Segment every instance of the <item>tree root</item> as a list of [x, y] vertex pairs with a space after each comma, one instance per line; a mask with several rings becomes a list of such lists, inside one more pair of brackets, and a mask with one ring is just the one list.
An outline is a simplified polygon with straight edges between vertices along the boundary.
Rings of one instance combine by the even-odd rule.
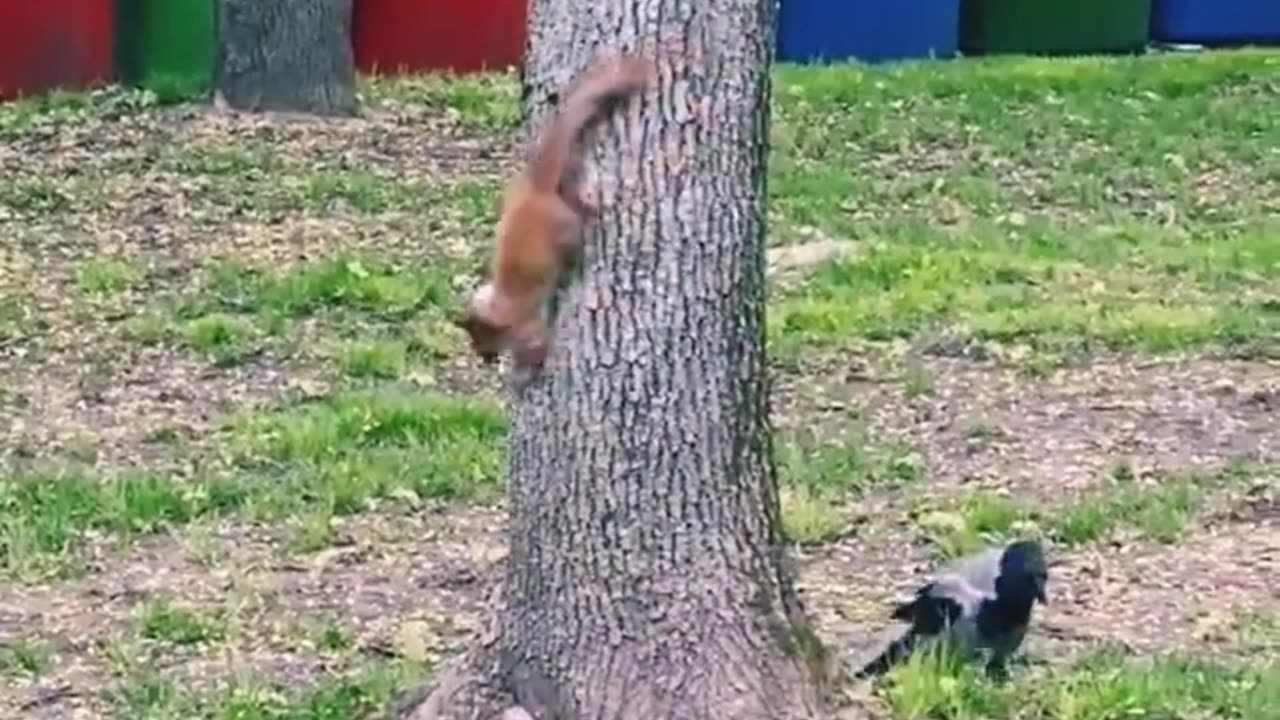
[[560, 696], [557, 685], [548, 679], [531, 675], [525, 666], [509, 666], [501, 661], [486, 663], [479, 658], [486, 653], [480, 652], [465, 656], [443, 672], [438, 682], [430, 683], [403, 696], [388, 713], [388, 720], [576, 720], [584, 715], [626, 718], [679, 718], [693, 720], [716, 720], [729, 717], [753, 720], [812, 720], [828, 716], [818, 708], [825, 704], [810, 696], [797, 684], [778, 686], [785, 697], [766, 698], [734, 682], [714, 685], [716, 691], [675, 699], [663, 693], [653, 694], [635, 685], [635, 675], [618, 677], [616, 685], [635, 688], [624, 700], [616, 696], [602, 701], [602, 706], [584, 712]]
[[[468, 687], [478, 685], [478, 675], [471, 673], [469, 658], [465, 657], [446, 670], [438, 682], [430, 683], [411, 691], [396, 701], [388, 714], [388, 720], [485, 720], [499, 717], [507, 703], [489, 705], [488, 709], [478, 707], [479, 694], [473, 690], [467, 693]], [[467, 699], [467, 694], [475, 696]]]
[[[478, 653], [462, 657], [444, 672], [439, 680], [407, 692], [394, 702], [387, 714], [388, 720], [536, 720], [554, 720], [562, 716], [556, 707], [548, 705], [546, 692], [547, 684], [518, 680], [520, 673], [508, 665], [485, 662]], [[530, 706], [537, 714], [531, 713], [524, 705]]]

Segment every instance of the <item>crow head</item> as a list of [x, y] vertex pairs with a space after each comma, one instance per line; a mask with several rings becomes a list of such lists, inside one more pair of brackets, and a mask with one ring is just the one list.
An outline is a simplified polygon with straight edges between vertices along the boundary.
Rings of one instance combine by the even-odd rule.
[[1042, 604], [1047, 604], [1046, 588], [1047, 584], [1047, 566], [1042, 549], [1039, 543], [1033, 540], [1025, 540], [1010, 544], [1004, 551], [1000, 559], [1000, 569], [996, 584], [997, 595], [1012, 599], [1024, 600], [1028, 602], [1038, 601]]

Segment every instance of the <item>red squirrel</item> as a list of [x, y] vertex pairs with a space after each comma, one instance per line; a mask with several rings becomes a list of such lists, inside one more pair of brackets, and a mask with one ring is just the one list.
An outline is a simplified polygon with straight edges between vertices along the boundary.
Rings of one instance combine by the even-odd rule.
[[507, 185], [496, 233], [496, 252], [490, 265], [490, 278], [470, 296], [464, 315], [454, 322], [468, 332], [471, 348], [488, 365], [504, 350], [511, 350], [517, 366], [540, 368], [546, 358], [548, 329], [542, 315], [544, 301], [554, 290], [565, 263], [578, 248], [581, 223], [597, 209], [580, 195], [584, 133], [614, 107], [649, 84], [654, 71], [651, 58], [634, 55], [620, 55], [597, 60], [567, 92], [561, 104], [542, 131], [524, 168]]

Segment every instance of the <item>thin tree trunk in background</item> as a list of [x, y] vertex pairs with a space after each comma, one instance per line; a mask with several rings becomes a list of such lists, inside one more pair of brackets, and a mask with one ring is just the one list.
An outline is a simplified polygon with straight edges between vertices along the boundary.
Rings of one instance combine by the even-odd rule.
[[219, 99], [234, 109], [252, 111], [289, 111], [328, 115], [353, 115], [357, 109], [354, 62], [350, 41], [352, 0], [217, 0], [218, 55], [215, 82]]
[[769, 0], [531, 0], [525, 113], [537, 127], [557, 91], [582, 71], [594, 56], [661, 38], [659, 85], [597, 132], [589, 156], [595, 159], [602, 217], [585, 228], [581, 279], [562, 294], [551, 353], [541, 379], [511, 401], [509, 555], [491, 623], [471, 651], [447, 672], [424, 703], [402, 713], [417, 720], [507, 718], [641, 720], [786, 720], [820, 717], [818, 687], [826, 661], [799, 605], [783, 555], [771, 445], [764, 340], [765, 180], [774, 8]]

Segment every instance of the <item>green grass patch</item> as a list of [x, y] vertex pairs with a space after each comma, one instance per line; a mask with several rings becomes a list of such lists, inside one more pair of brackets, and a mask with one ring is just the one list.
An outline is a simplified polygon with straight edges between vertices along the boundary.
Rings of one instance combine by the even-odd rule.
[[[335, 361], [346, 375], [360, 378], [395, 379], [407, 372], [410, 356], [433, 361], [456, 350], [457, 338], [443, 315], [457, 301], [454, 280], [459, 264], [445, 257], [415, 266], [378, 258], [343, 255], [274, 271], [233, 260], [217, 261], [203, 270], [195, 288], [166, 313], [176, 321], [185, 345], [221, 364], [235, 362], [261, 345], [297, 342], [289, 332], [299, 319], [319, 317], [316, 327], [324, 331], [320, 346], [334, 348], [319, 353]], [[171, 334], [159, 314], [131, 318], [124, 334], [141, 342], [158, 342]]]
[[521, 122], [519, 87], [514, 75], [493, 73], [458, 75], [443, 73], [409, 76], [384, 77], [371, 75], [360, 78], [362, 91], [370, 102], [419, 106], [438, 111], [443, 111], [463, 128], [471, 130], [496, 131], [515, 131]]
[[1209, 474], [1195, 473], [1169, 474], [1140, 481], [1126, 465], [1119, 465], [1102, 484], [1083, 493], [1056, 511], [1042, 517], [1041, 524], [1055, 540], [1070, 545], [1087, 543], [1103, 539], [1120, 530], [1129, 530], [1145, 538], [1164, 543], [1173, 543], [1179, 540], [1198, 514], [1204, 510], [1216, 492], [1238, 486], [1246, 481], [1275, 476], [1275, 467], [1233, 461], [1218, 472]]
[[948, 219], [941, 209], [957, 205], [959, 218], [1000, 218], [1047, 209], [1132, 218], [1135, 209], [1154, 211], [1162, 204], [1173, 207], [1174, 224], [1239, 220], [1260, 210], [1260, 197], [1248, 192], [1228, 193], [1207, 204], [1188, 180], [1203, 172], [1228, 170], [1231, 178], [1248, 183], [1270, 179], [1265, 139], [1277, 122], [1258, 102], [1273, 93], [1274, 51], [1213, 52], [1194, 57], [1090, 58], [992, 57], [954, 63], [910, 62], [878, 67], [844, 63], [820, 68], [780, 64], [776, 70], [771, 185], [776, 211], [784, 222], [817, 226], [842, 235], [897, 218]]
[[1033, 513], [1007, 495], [983, 492], [969, 494], [945, 509], [927, 510], [918, 513], [914, 521], [942, 559], [952, 559], [978, 550], [987, 545], [1009, 539], [1014, 533], [1024, 529], [1033, 520]]
[[209, 82], [207, 78], [182, 73], [150, 72], [144, 80], [145, 90], [150, 92], [154, 97], [156, 105], [164, 106], [197, 101], [208, 96], [209, 92]]
[[306, 514], [295, 522], [291, 528], [287, 544], [290, 550], [300, 553], [310, 553], [332, 546], [337, 535], [334, 525], [335, 516], [331, 507], [321, 507]]
[[[380, 500], [393, 499], [399, 503], [428, 499], [485, 501], [501, 488], [501, 454], [505, 423], [501, 409], [490, 401], [388, 388], [349, 393], [318, 401], [239, 417], [227, 432], [228, 450], [236, 465], [185, 477], [132, 469], [100, 476], [74, 469], [0, 475], [0, 573], [33, 576], [66, 566], [89, 534], [105, 534], [124, 540], [192, 522], [199, 518], [240, 511], [267, 518], [310, 514], [311, 521], [357, 512]], [[300, 546], [314, 549], [320, 524]]]
[[981, 339], [1088, 350], [1094, 347], [1162, 352], [1205, 346], [1272, 343], [1280, 333], [1280, 316], [1266, 299], [1280, 277], [1280, 227], [1275, 220], [1276, 164], [1265, 140], [1280, 130], [1263, 99], [1274, 94], [1275, 52], [1240, 51], [1188, 57], [1098, 58], [991, 58], [952, 63], [903, 63], [886, 66], [778, 67], [770, 174], [771, 210], [781, 243], [800, 225], [859, 241], [858, 253], [814, 268], [807, 281], [782, 291], [770, 308], [770, 341], [782, 352], [859, 340], [884, 341], [947, 328]]
[[405, 179], [394, 174], [376, 172], [364, 167], [352, 168], [331, 164], [326, 160], [315, 160], [308, 164], [282, 156], [275, 148], [259, 140], [209, 141], [174, 147], [157, 160], [160, 169], [201, 180], [210, 202], [227, 212], [260, 216], [279, 216], [285, 213], [327, 211], [344, 209], [361, 214], [376, 214], [391, 211], [426, 213], [449, 192], [447, 187], [437, 187]]
[[370, 500], [408, 493], [421, 498], [464, 499], [482, 498], [497, 490], [500, 482], [501, 443], [506, 424], [500, 409], [491, 402], [426, 393], [401, 392], [391, 388], [347, 393], [280, 411], [246, 417], [237, 421], [233, 433], [236, 456], [243, 467], [280, 476], [278, 481], [291, 489], [279, 499], [311, 501], [340, 515], [360, 510]]
[[848, 431], [832, 438], [819, 438], [812, 432], [798, 431], [783, 438], [777, 447], [783, 531], [793, 541], [807, 543], [820, 542], [838, 536], [847, 526], [847, 503], [870, 491], [898, 487], [919, 480], [922, 471], [920, 458], [904, 446], [873, 446], [859, 433]]
[[335, 618], [301, 619], [289, 623], [287, 630], [287, 639], [292, 650], [310, 654], [321, 654], [337, 657], [358, 647], [357, 638], [355, 631], [340, 624]]
[[9, 342], [28, 336], [34, 332], [39, 323], [36, 319], [34, 310], [26, 299], [10, 295], [0, 297], [0, 342]]
[[[926, 331], [953, 330], [977, 339], [1045, 347], [1131, 349], [1162, 353], [1209, 344], [1238, 345], [1280, 336], [1280, 315], [1261, 302], [1241, 297], [1240, 290], [1280, 281], [1279, 225], [1273, 231], [1244, 234], [1218, 234], [1193, 241], [1217, 244], [1220, 260], [1204, 263], [1186, 256], [1200, 252], [1184, 238], [1149, 237], [1121, 242], [1097, 230], [1078, 233], [1044, 228], [1040, 237], [1025, 242], [1003, 236], [992, 228], [974, 228], [944, 237], [920, 227], [904, 235], [871, 243], [857, 257], [826, 262], [778, 298], [770, 309], [770, 341], [781, 345], [840, 345], [850, 338], [879, 341], [910, 337]], [[1239, 278], [1232, 284], [1221, 279], [1232, 272]], [[1180, 253], [1175, 242], [1192, 248]]]
[[433, 185], [392, 174], [360, 169], [319, 165], [300, 167], [281, 165], [278, 157], [264, 157], [255, 152], [228, 148], [206, 150], [194, 157], [177, 157], [171, 162], [183, 173], [206, 180], [210, 201], [224, 211], [232, 214], [276, 218], [291, 214], [344, 211], [362, 215], [376, 215], [390, 212], [407, 213], [426, 218], [455, 214], [460, 219], [466, 215], [452, 207], [459, 191], [450, 185]]
[[144, 310], [124, 321], [121, 332], [124, 339], [131, 342], [146, 346], [152, 346], [161, 344], [174, 335], [175, 329], [170, 318], [163, 313], [152, 310]]
[[396, 693], [424, 680], [430, 669], [427, 665], [395, 660], [332, 673], [325, 679], [306, 689], [282, 688], [251, 679], [241, 679], [225, 683], [210, 691], [197, 692], [165, 677], [162, 671], [150, 668], [137, 669], [124, 676], [112, 693], [113, 716], [119, 718], [198, 718], [202, 720], [332, 720], [368, 717], [384, 708]]
[[40, 675], [50, 664], [53, 653], [49, 646], [41, 640], [29, 637], [14, 637], [0, 641], [0, 676], [19, 677], [34, 677]]
[[193, 645], [221, 639], [225, 633], [225, 626], [219, 619], [207, 616], [193, 609], [176, 605], [164, 598], [148, 601], [139, 609], [137, 621], [141, 635], [147, 639], [180, 645]]
[[268, 272], [234, 261], [215, 264], [206, 271], [203, 292], [185, 311], [190, 312], [213, 309], [229, 312], [275, 314], [290, 318], [304, 316], [324, 309], [343, 308], [379, 315], [389, 319], [401, 319], [422, 308], [447, 304], [453, 297], [451, 280], [455, 267], [442, 259], [428, 266], [412, 268], [373, 258], [356, 258], [343, 256], [295, 266], [280, 272]]
[[145, 91], [114, 86], [89, 93], [59, 89], [5, 102], [0, 108], [0, 140], [22, 140], [30, 133], [38, 130], [47, 131], [65, 127], [82, 125], [90, 120], [116, 115], [126, 111], [136, 111], [154, 104], [154, 95]]
[[1052, 535], [1061, 542], [1071, 545], [1083, 544], [1106, 537], [1119, 528], [1128, 527], [1137, 530], [1142, 536], [1168, 543], [1177, 541], [1207, 494], [1203, 484], [1187, 478], [1170, 477], [1153, 486], [1141, 486], [1130, 483], [1112, 483], [1103, 489], [1095, 490], [1076, 500], [1047, 520]]
[[249, 352], [256, 334], [253, 326], [248, 320], [224, 313], [216, 312], [188, 321], [183, 328], [183, 338], [186, 345], [190, 348], [209, 357], [219, 364], [233, 363]]
[[184, 524], [196, 517], [234, 508], [242, 502], [245, 491], [233, 483], [219, 480], [189, 482], [141, 470], [130, 470], [98, 478], [83, 470], [67, 469], [0, 475], [0, 571], [21, 574], [45, 569], [44, 560], [68, 555], [89, 532], [107, 533], [125, 538], [155, 532], [166, 527]]
[[395, 379], [403, 375], [407, 366], [407, 349], [404, 343], [390, 341], [372, 340], [370, 341], [353, 341], [345, 345], [339, 352], [339, 360], [345, 374], [354, 378]]
[[783, 437], [778, 446], [779, 481], [785, 485], [805, 488], [814, 493], [830, 497], [853, 498], [871, 490], [899, 487], [917, 480], [922, 476], [922, 461], [910, 448], [900, 445], [877, 446], [869, 442], [863, 434], [851, 431], [828, 438], [820, 438], [815, 433], [801, 430]]
[[1247, 610], [1237, 613], [1232, 622], [1232, 628], [1236, 636], [1238, 646], [1251, 653], [1264, 654], [1280, 657], [1280, 608], [1273, 607]]
[[933, 378], [929, 371], [923, 364], [916, 362], [908, 363], [902, 373], [902, 382], [904, 392], [909, 399], [913, 399], [931, 395], [935, 386]]
[[404, 338], [406, 352], [413, 357], [429, 361], [445, 359], [465, 348], [464, 335], [458, 332], [445, 316], [443, 312], [429, 313], [412, 323], [401, 327], [401, 333]]
[[214, 181], [226, 178], [248, 178], [265, 182], [285, 169], [284, 159], [268, 144], [242, 140], [238, 145], [207, 141], [199, 143], [188, 144], [176, 149], [173, 154], [162, 157], [158, 162], [159, 168], [186, 175], [205, 176]]
[[1235, 462], [1214, 474], [1167, 474], [1141, 482], [1123, 465], [1104, 481], [1060, 505], [1034, 508], [1003, 493], [975, 492], [947, 502], [940, 508], [920, 507], [916, 513], [915, 522], [942, 558], [952, 558], [1022, 534], [1043, 535], [1067, 547], [1099, 541], [1123, 531], [1160, 543], [1176, 543], [1218, 491], [1234, 487], [1249, 479], [1274, 475], [1274, 468]]
[[0, 184], [0, 204], [22, 213], [35, 214], [50, 214], [68, 209], [72, 203], [72, 196], [53, 180], [39, 177], [17, 177]]
[[75, 282], [80, 291], [86, 295], [99, 296], [116, 294], [140, 282], [145, 275], [145, 271], [135, 263], [117, 259], [93, 259], [83, 263], [76, 269]]
[[996, 684], [983, 677], [978, 664], [958, 662], [953, 654], [938, 646], [937, 650], [918, 653], [887, 675], [881, 690], [896, 720], [974, 720], [999, 718], [1013, 720], [1119, 720], [1123, 718], [1238, 718], [1242, 720], [1263, 720], [1280, 705], [1280, 666], [1273, 664], [1242, 665], [1177, 655], [1137, 658], [1110, 651], [1101, 651], [1065, 667], [1015, 668], [1011, 683]]
[[780, 492], [781, 522], [783, 536], [793, 542], [804, 544], [814, 544], [834, 540], [841, 536], [849, 527], [849, 521], [841, 508], [833, 505], [829, 499], [815, 492], [805, 485], [781, 487]]

